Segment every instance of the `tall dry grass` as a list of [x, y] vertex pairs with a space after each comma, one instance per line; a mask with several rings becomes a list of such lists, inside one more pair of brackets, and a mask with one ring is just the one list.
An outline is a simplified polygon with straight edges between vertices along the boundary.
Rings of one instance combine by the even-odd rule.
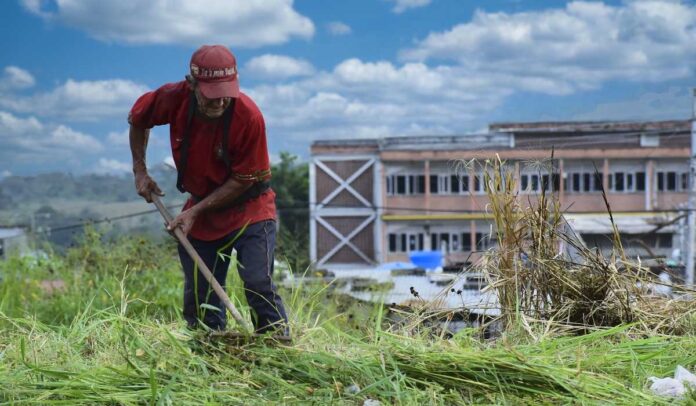
[[[488, 289], [497, 293], [504, 327], [520, 326], [520, 318], [524, 318], [524, 325], [538, 321], [564, 328], [582, 331], [598, 327], [606, 327], [635, 323], [642, 329], [663, 333], [682, 334], [694, 330], [696, 308], [690, 300], [660, 298], [649, 295], [647, 288], [653, 282], [647, 268], [627, 258], [605, 193], [602, 194], [613, 229], [614, 250], [607, 256], [584, 245], [565, 219], [558, 192], [544, 186], [538, 194], [520, 194], [514, 167], [497, 158], [477, 164], [483, 168], [486, 191], [490, 202], [487, 208], [492, 215], [497, 233], [497, 247], [488, 251], [478, 267], [488, 276], [490, 283]], [[553, 155], [550, 160], [535, 164], [539, 174], [555, 174]], [[689, 294], [686, 288], [674, 286], [674, 291]]]

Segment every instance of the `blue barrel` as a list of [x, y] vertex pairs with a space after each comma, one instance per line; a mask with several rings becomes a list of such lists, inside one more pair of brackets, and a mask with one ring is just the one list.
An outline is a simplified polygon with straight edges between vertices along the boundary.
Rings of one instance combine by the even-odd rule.
[[442, 266], [442, 253], [439, 251], [410, 251], [409, 257], [412, 263], [417, 266], [421, 268], [429, 269], [433, 269]]

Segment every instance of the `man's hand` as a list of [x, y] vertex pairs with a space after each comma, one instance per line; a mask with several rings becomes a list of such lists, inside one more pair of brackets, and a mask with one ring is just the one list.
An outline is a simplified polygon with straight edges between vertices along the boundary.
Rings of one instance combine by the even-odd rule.
[[186, 236], [188, 234], [193, 226], [197, 217], [200, 211], [194, 206], [182, 212], [173, 219], [169, 224], [167, 228], [168, 230], [173, 232], [178, 226]]
[[152, 198], [151, 194], [153, 193], [159, 196], [164, 196], [164, 194], [158, 186], [156, 182], [149, 176], [147, 172], [143, 171], [139, 171], [135, 173], [135, 185], [137, 193], [145, 199], [148, 203], [152, 203]]

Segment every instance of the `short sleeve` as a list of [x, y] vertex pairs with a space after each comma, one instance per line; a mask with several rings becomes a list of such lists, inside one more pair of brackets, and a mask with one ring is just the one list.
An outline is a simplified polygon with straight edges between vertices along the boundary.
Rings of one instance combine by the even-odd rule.
[[265, 122], [261, 114], [255, 114], [249, 121], [245, 129], [241, 144], [236, 148], [231, 165], [232, 174], [238, 180], [244, 182], [257, 182], [266, 180], [271, 177], [270, 163], [267, 145]]
[[158, 125], [170, 124], [172, 113], [176, 107], [177, 96], [176, 96], [178, 84], [167, 84], [155, 90], [144, 94], [136, 100], [128, 116], [128, 121], [133, 127], [148, 129]]

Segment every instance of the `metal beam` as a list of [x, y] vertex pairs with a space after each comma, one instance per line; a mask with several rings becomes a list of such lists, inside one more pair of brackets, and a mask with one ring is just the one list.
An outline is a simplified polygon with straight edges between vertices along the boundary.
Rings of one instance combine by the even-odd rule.
[[696, 89], [693, 89], [692, 100], [691, 146], [690, 157], [690, 173], [689, 171], [690, 189], [688, 204], [687, 246], [686, 261], [686, 286], [693, 286], [694, 282], [695, 255], [696, 233], [696, 214], [694, 210], [696, 210]]
[[348, 178], [344, 179], [339, 176], [332, 170], [319, 160], [315, 159], [314, 163], [328, 175], [338, 183], [339, 187], [337, 188], [323, 199], [322, 202], [317, 205], [317, 209], [320, 209], [327, 204], [338, 195], [341, 191], [346, 190], [358, 199], [363, 204], [367, 207], [371, 207], [373, 204], [349, 185], [370, 167], [374, 164], [375, 160], [372, 158], [356, 171]]
[[323, 226], [336, 237], [340, 240], [338, 244], [318, 261], [319, 266], [323, 264], [329, 259], [345, 245], [351, 248], [351, 249], [368, 263], [374, 263], [374, 260], [368, 257], [358, 248], [353, 244], [350, 240], [367, 226], [371, 222], [377, 217], [373, 214], [365, 219], [362, 223], [346, 236], [345, 236], [337, 230], [329, 223], [318, 215], [316, 218], [317, 222]]

